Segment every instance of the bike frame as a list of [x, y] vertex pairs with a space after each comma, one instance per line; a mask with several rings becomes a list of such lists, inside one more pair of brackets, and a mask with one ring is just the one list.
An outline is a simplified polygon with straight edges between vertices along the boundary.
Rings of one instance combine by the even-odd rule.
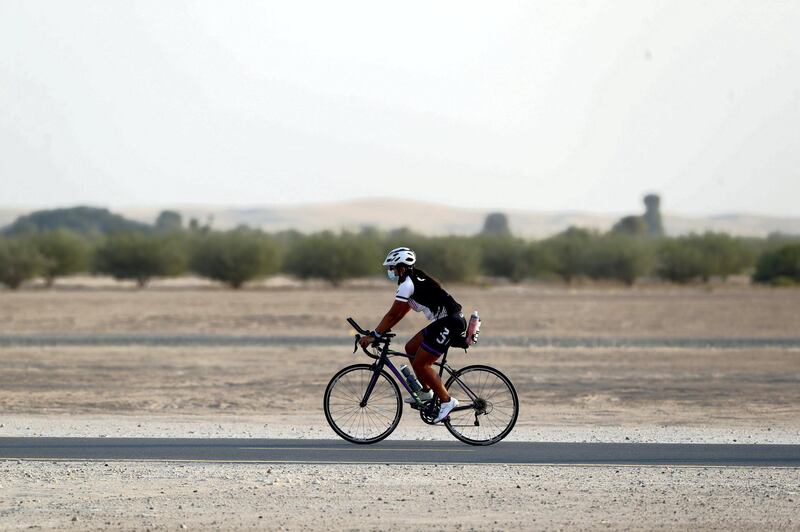
[[[405, 377], [391, 361], [389, 356], [399, 356], [410, 359], [414, 358], [406, 353], [389, 350], [390, 338], [380, 341], [382, 345], [381, 353], [377, 360], [373, 365], [374, 371], [360, 404], [361, 407], [365, 407], [375, 386], [380, 372], [384, 367], [388, 367], [394, 375], [397, 381], [399, 381], [409, 394], [417, 400], [417, 406], [422, 404], [406, 381]], [[461, 405], [453, 409], [453, 412], [471, 409], [474, 408], [474, 403], [478, 398], [466, 384], [460, 379], [456, 373], [446, 362], [447, 355], [445, 352], [441, 362], [435, 362], [434, 365], [439, 367], [439, 377], [441, 378], [445, 370], [457, 382], [465, 393], [469, 396], [471, 403], [467, 405]]]

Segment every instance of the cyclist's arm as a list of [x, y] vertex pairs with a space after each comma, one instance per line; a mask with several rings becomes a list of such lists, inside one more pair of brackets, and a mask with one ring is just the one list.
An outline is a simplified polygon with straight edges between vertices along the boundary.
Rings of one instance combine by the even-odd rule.
[[410, 304], [406, 301], [395, 300], [392, 306], [375, 329], [376, 332], [381, 334], [393, 328], [410, 310]]

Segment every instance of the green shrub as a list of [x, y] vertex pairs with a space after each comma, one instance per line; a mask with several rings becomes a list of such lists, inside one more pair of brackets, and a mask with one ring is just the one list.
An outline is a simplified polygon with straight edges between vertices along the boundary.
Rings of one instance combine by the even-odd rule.
[[226, 232], [210, 232], [198, 237], [193, 247], [190, 269], [202, 276], [222, 282], [235, 289], [240, 288], [247, 281], [277, 273], [279, 264], [279, 253], [277, 244], [265, 234], [247, 229], [239, 229]]
[[693, 240], [702, 251], [708, 264], [708, 270], [711, 275], [719, 276], [724, 279], [731, 275], [739, 274], [754, 266], [755, 255], [744, 239], [738, 238], [722, 233], [708, 232], [699, 236], [689, 235], [689, 241]]
[[775, 287], [794, 287], [799, 283], [791, 277], [785, 276], [779, 276], [770, 281], [770, 284]]
[[349, 233], [338, 235], [331, 232], [322, 232], [298, 239], [290, 243], [284, 263], [284, 271], [302, 279], [316, 278], [327, 280], [336, 286], [346, 279], [381, 273], [382, 252], [379, 241], [371, 239], [363, 239], [356, 235]]
[[546, 277], [554, 274], [568, 282], [578, 277], [583, 276], [595, 279], [606, 279], [619, 280], [631, 286], [640, 276], [646, 275], [652, 269], [652, 242], [643, 236], [634, 236], [622, 231], [613, 231], [603, 235], [593, 231], [573, 227], [564, 232], [538, 243], [529, 244], [524, 254], [524, 266], [527, 277]]
[[36, 277], [41, 271], [43, 264], [43, 259], [36, 246], [29, 238], [23, 238], [17, 239], [0, 237], [0, 283], [12, 289], [16, 289], [25, 281]]
[[610, 233], [601, 237], [593, 239], [586, 250], [585, 261], [585, 274], [594, 279], [608, 279], [619, 280], [630, 286], [640, 277], [649, 272], [651, 265], [651, 256], [649, 247], [644, 239]]
[[89, 271], [91, 256], [91, 247], [85, 238], [74, 232], [63, 229], [38, 234], [33, 237], [33, 241], [43, 259], [42, 274], [48, 286], [52, 286], [56, 278], [72, 274]]
[[663, 241], [658, 252], [658, 275], [665, 279], [683, 283], [699, 278], [706, 282], [713, 276], [725, 278], [733, 274], [741, 273], [753, 265], [754, 255], [752, 247], [743, 239], [734, 238], [726, 234], [707, 232], [701, 235], [693, 234]]
[[411, 245], [417, 255], [417, 266], [434, 277], [445, 282], [470, 282], [480, 273], [480, 263], [481, 257], [480, 250], [473, 238], [451, 236], [453, 237], [439, 237], [422, 239]]
[[552, 263], [553, 271], [565, 281], [570, 282], [578, 276], [587, 274], [587, 264], [589, 249], [593, 239], [598, 238], [597, 234], [588, 230], [574, 227], [570, 227], [569, 229], [542, 242], [542, 248], [545, 255], [549, 256]]
[[506, 278], [516, 282], [520, 281], [526, 274], [524, 260], [524, 254], [526, 247], [524, 240], [508, 237], [497, 237], [481, 236], [475, 238], [480, 250], [481, 259], [480, 268], [482, 273], [489, 276]]
[[[653, 271], [666, 280], [681, 282], [742, 273], [753, 268], [759, 255], [758, 268], [753, 278], [756, 282], [795, 283], [794, 270], [784, 264], [793, 260], [777, 251], [800, 244], [797, 237], [773, 235], [766, 239], [738, 238], [719, 233], [694, 234], [672, 239], [650, 239], [641, 217], [625, 217], [607, 234], [574, 227], [537, 243], [509, 236], [505, 216], [487, 217], [487, 232], [471, 237], [426, 237], [403, 228], [385, 233], [369, 227], [358, 233], [321, 232], [307, 236], [292, 230], [269, 235], [244, 227], [228, 232], [212, 231], [209, 225], [190, 224], [194, 230], [183, 230], [179, 213], [166, 211], [160, 214], [155, 230], [108, 235], [96, 249], [93, 271], [110, 274], [119, 279], [134, 279], [143, 287], [151, 277], [178, 275], [186, 270], [190, 255], [193, 272], [237, 288], [249, 280], [281, 270], [301, 278], [322, 278], [339, 285], [344, 279], [384, 274], [381, 263], [388, 249], [407, 245], [417, 252], [418, 266], [443, 281], [471, 282], [480, 274], [517, 281], [527, 278], [560, 278], [568, 282], [583, 276], [598, 279], [615, 279], [629, 284]], [[28, 224], [25, 238], [3, 241], [3, 282], [11, 287], [41, 273], [50, 285], [57, 277], [86, 270], [91, 245], [85, 238], [65, 230], [36, 234], [36, 226]]]
[[98, 273], [110, 275], [119, 280], [131, 279], [136, 281], [139, 287], [144, 287], [153, 277], [164, 277], [180, 275], [186, 271], [187, 261], [187, 253], [182, 241], [174, 235], [160, 236], [150, 236], [134, 233], [125, 233], [108, 236], [96, 249], [94, 271]]
[[752, 277], [754, 282], [763, 283], [769, 283], [782, 286], [788, 285], [794, 283], [800, 283], [800, 244], [792, 244], [771, 251], [767, 251], [759, 257], [755, 272]]
[[707, 278], [710, 274], [710, 269], [701, 250], [686, 237], [664, 240], [659, 247], [657, 254], [658, 265], [656, 269], [657, 275], [663, 279], [679, 283], [686, 283], [697, 278]]
[[557, 267], [556, 260], [552, 248], [546, 245], [542, 242], [529, 242], [524, 245], [521, 251], [520, 264], [520, 274], [521, 278], [536, 278], [547, 279], [555, 277], [561, 277], [556, 273]]

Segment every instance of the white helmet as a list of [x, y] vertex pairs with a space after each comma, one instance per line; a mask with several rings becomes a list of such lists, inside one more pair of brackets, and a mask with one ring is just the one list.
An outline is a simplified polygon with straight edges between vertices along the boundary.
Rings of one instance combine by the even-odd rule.
[[383, 264], [384, 267], [392, 267], [401, 264], [408, 266], [414, 265], [416, 261], [416, 256], [414, 251], [407, 247], [401, 247], [393, 249], [389, 252]]

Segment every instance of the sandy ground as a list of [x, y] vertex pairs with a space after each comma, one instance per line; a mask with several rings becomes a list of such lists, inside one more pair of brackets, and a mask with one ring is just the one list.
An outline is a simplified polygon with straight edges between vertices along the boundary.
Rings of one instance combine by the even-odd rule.
[[[296, 335], [348, 335], [353, 332], [344, 320], [350, 315], [365, 326], [374, 326], [391, 304], [394, 293], [391, 283], [379, 281], [337, 290], [322, 284], [302, 288], [282, 283], [238, 292], [207, 286], [173, 284], [140, 291], [129, 287], [114, 290], [70, 289], [68, 284], [55, 290], [0, 291], [0, 334], [25, 333], [173, 333], [247, 335], [291, 334]], [[546, 286], [510, 285], [487, 289], [456, 285], [450, 290], [468, 313], [477, 308], [482, 316], [484, 336], [522, 335], [529, 336], [774, 337], [800, 336], [800, 290], [732, 286], [679, 288], [664, 286], [637, 288], [570, 288]], [[423, 316], [413, 313], [396, 328], [399, 334], [410, 334], [425, 325]]]
[[[797, 469], [547, 467], [541, 466], [281, 466], [228, 464], [0, 462], [0, 529], [196, 528], [383, 529], [394, 527], [449, 529], [729, 529], [800, 528], [796, 514], [800, 475]], [[344, 347], [151, 347], [98, 346], [0, 347], [0, 435], [101, 436], [142, 436], [333, 437], [320, 409], [323, 388], [337, 368], [367, 360]], [[800, 350], [787, 348], [702, 349], [698, 348], [491, 348], [479, 346], [467, 355], [455, 351], [450, 361], [456, 366], [489, 362], [512, 377], [523, 403], [518, 424], [509, 439], [547, 441], [629, 441], [763, 443], [800, 443]], [[50, 291], [0, 292], [0, 334], [133, 333], [351, 335], [343, 317], [351, 315], [371, 326], [391, 302], [391, 287], [369, 284], [334, 290], [324, 286], [265, 286], [241, 292], [173, 284], [148, 290], [64, 287]], [[703, 288], [579, 289], [503, 286], [494, 288], [456, 287], [452, 290], [468, 309], [481, 309], [484, 335], [751, 337], [800, 337], [800, 291], [737, 287]], [[424, 426], [408, 408], [394, 438], [451, 439], [445, 430]], [[397, 332], [408, 335], [425, 323], [414, 315]], [[449, 512], [440, 510], [445, 497]]]
[[[22, 347], [1, 349], [0, 400], [4, 414], [0, 435], [100, 435], [159, 435], [186, 436], [215, 434], [266, 437], [333, 437], [320, 408], [322, 393], [329, 379], [341, 367], [370, 360], [343, 347], [133, 347]], [[522, 405], [517, 426], [511, 437], [520, 440], [653, 441], [800, 442], [800, 350], [778, 349], [649, 349], [611, 349], [499, 348], [482, 350], [478, 347], [467, 355], [457, 351], [449, 356], [454, 367], [485, 362], [507, 373], [516, 385]], [[395, 438], [449, 438], [445, 432], [422, 424], [414, 411], [407, 408]], [[156, 426], [174, 427], [167, 434], [155, 430]]]
[[395, 529], [469, 530], [608, 529], [661, 530], [788, 530], [800, 528], [797, 506], [800, 499], [800, 479], [795, 469], [616, 467], [357, 465], [192, 464], [106, 463], [29, 463], [0, 462], [0, 521], [5, 529], [39, 528], [65, 530], [119, 529], [123, 530], [238, 529], [390, 530]]

